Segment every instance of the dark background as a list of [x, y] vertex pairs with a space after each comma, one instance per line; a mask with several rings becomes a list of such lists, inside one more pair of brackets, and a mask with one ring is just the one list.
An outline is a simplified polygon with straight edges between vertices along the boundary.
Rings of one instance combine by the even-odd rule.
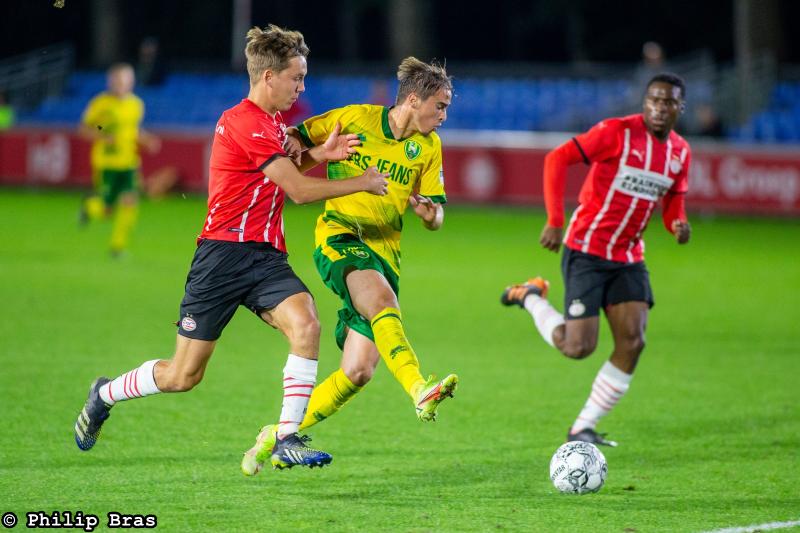
[[[428, 11], [428, 30], [411, 26], [408, 31], [426, 36], [429, 55], [450, 61], [533, 62], [633, 62], [639, 59], [643, 41], [659, 41], [670, 58], [702, 50], [709, 51], [716, 62], [731, 62], [735, 55], [734, 19], [736, 0], [700, 2], [667, 0], [571, 1], [534, 1], [494, 0], [487, 2], [433, 0], [416, 4]], [[115, 0], [123, 28], [120, 38], [121, 59], [134, 60], [139, 42], [146, 36], [158, 36], [163, 54], [175, 68], [230, 68], [232, 13], [232, 1], [187, 2], [156, 0]], [[252, 24], [265, 25], [270, 22], [302, 31], [312, 50], [311, 59], [322, 63], [339, 61], [374, 62], [390, 61], [389, 24], [390, 1], [358, 0], [293, 2], [269, 0], [253, 0], [251, 12]], [[53, 0], [6, 1], [0, 19], [0, 45], [3, 58], [50, 44], [68, 41], [76, 46], [78, 68], [102, 67], [93, 63], [92, 14], [99, 0], [66, 0], [63, 9], [53, 8]], [[780, 63], [800, 63], [800, 40], [794, 35], [796, 22], [800, 17], [800, 1], [776, 0], [770, 3], [777, 12], [768, 23], [774, 54]], [[347, 45], [341, 22], [348, 12], [356, 28]]]

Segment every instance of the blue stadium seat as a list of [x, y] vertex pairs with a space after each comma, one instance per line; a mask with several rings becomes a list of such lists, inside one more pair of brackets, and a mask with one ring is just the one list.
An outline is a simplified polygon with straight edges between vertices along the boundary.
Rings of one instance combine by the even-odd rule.
[[[519, 77], [485, 78], [466, 77], [455, 79], [455, 94], [445, 127], [450, 129], [565, 130], [583, 129], [610, 115], [628, 107], [634, 87], [626, 80], [600, 80], [588, 78], [523, 78]], [[158, 87], [138, 87], [137, 92], [146, 103], [146, 126], [182, 126], [204, 128], [212, 127], [221, 112], [239, 101], [248, 90], [247, 77], [237, 74], [172, 73]], [[742, 141], [800, 142], [800, 82], [780, 82], [773, 89], [767, 109], [753, 116], [749, 123], [727, 130], [729, 138]], [[304, 100], [314, 114], [353, 103], [370, 102], [382, 90], [384, 98], [393, 99], [397, 88], [397, 81], [390, 77], [327, 75], [312, 75], [307, 78]], [[61, 98], [49, 98], [32, 110], [19, 110], [19, 122], [77, 122], [89, 98], [105, 88], [105, 73], [96, 71], [81, 71], [70, 76]], [[695, 82], [690, 89], [694, 98], [712, 97], [714, 87], [707, 83]]]

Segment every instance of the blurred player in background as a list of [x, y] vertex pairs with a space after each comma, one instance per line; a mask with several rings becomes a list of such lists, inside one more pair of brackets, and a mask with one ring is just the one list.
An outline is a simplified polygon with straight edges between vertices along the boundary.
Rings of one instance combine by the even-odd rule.
[[80, 212], [80, 220], [82, 224], [114, 215], [110, 247], [111, 256], [117, 257], [127, 249], [130, 235], [137, 218], [139, 170], [140, 165], [139, 144], [153, 154], [160, 150], [161, 142], [157, 137], [139, 128], [144, 116], [144, 104], [133, 92], [135, 77], [133, 67], [125, 63], [118, 63], [110, 67], [107, 73], [108, 90], [94, 97], [89, 103], [82, 116], [79, 132], [83, 138], [92, 141], [91, 164], [96, 192], [83, 200]]
[[[303, 153], [300, 168], [305, 170], [320, 162], [312, 157], [317, 146], [343, 125], [343, 132], [358, 135], [362, 143], [358, 152], [346, 160], [327, 163], [327, 177], [333, 182], [357, 175], [370, 165], [389, 173], [388, 195], [381, 197], [358, 193], [328, 201], [316, 227], [314, 260], [323, 281], [343, 302], [335, 332], [337, 344], [343, 351], [341, 366], [314, 390], [301, 428], [305, 429], [335, 413], [370, 380], [381, 357], [410, 397], [421, 421], [435, 420], [438, 405], [455, 391], [458, 379], [454, 373], [441, 380], [422, 377], [416, 354], [406, 336], [399, 307], [400, 241], [404, 213], [409, 204], [428, 230], [437, 230], [442, 226], [446, 199], [443, 181], [441, 141], [435, 131], [446, 119], [452, 96], [452, 83], [444, 68], [436, 63], [427, 64], [413, 57], [401, 61], [398, 72], [399, 86], [395, 106], [351, 105], [308, 119], [289, 133], [311, 149]], [[263, 427], [254, 447], [244, 454], [242, 471], [249, 476], [258, 471], [275, 438], [276, 425]]]
[[[285, 194], [300, 204], [364, 191], [379, 195], [386, 194], [386, 174], [380, 174], [372, 167], [349, 180], [327, 181], [303, 176], [284, 151], [285, 127], [280, 112], [289, 108], [304, 90], [307, 48], [301, 33], [270, 26], [266, 29], [254, 28], [247, 33], [246, 57], [251, 89], [246, 99], [223, 113], [216, 126], [210, 161], [208, 210], [187, 281], [181, 306], [175, 353], [170, 360], [151, 360], [113, 380], [100, 377], [91, 386], [88, 399], [75, 425], [75, 441], [82, 451], [93, 447], [114, 403], [164, 392], [181, 392], [190, 390], [201, 381], [218, 339], [240, 304], [247, 307], [268, 324], [280, 330], [289, 341], [291, 351], [284, 366], [282, 410], [274, 448], [267, 451], [274, 467], [321, 466], [331, 461], [330, 454], [310, 448], [297, 433], [316, 379], [319, 344], [319, 324], [313, 298], [287, 262], [282, 215]], [[359, 140], [354, 136], [339, 136], [336, 130], [309, 155], [319, 160], [346, 158]]]
[[565, 284], [565, 314], [556, 311], [546, 299], [549, 283], [538, 277], [506, 289], [501, 298], [503, 305], [518, 305], [529, 312], [544, 340], [570, 358], [581, 359], [592, 354], [597, 345], [600, 309], [604, 309], [614, 340], [614, 352], [598, 373], [587, 401], [568, 433], [568, 439], [616, 446], [595, 430], [600, 419], [611, 411], [628, 389], [637, 363], [644, 346], [648, 312], [654, 303], [648, 272], [644, 262], [644, 243], [641, 237], [657, 203], [663, 199], [663, 223], [679, 244], [688, 243], [691, 231], [684, 208], [691, 154], [689, 145], [673, 128], [684, 108], [685, 84], [680, 77], [667, 73], [654, 76], [647, 84], [642, 113], [603, 121], [584, 134], [579, 135], [550, 152], [544, 161], [544, 193], [548, 219], [539, 239], [543, 247], [557, 253], [562, 242], [564, 215], [563, 203], [567, 166], [583, 162], [591, 167], [579, 195], [579, 205], [573, 214], [563, 241], [562, 272]]

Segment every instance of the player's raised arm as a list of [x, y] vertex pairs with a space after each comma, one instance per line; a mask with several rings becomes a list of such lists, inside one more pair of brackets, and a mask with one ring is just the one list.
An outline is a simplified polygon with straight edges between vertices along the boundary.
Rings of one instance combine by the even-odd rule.
[[362, 175], [347, 179], [337, 180], [322, 180], [303, 175], [288, 157], [278, 157], [264, 168], [263, 172], [269, 179], [283, 189], [290, 198], [297, 204], [303, 204], [337, 197], [364, 191], [375, 195], [382, 196], [386, 194], [388, 185], [387, 178], [388, 174], [379, 172], [373, 167], [369, 167]]

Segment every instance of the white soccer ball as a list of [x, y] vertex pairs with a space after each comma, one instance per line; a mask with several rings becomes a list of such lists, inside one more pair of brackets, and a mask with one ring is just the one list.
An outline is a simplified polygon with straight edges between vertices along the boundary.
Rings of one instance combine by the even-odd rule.
[[570, 494], [580, 494], [597, 492], [601, 489], [605, 482], [608, 470], [606, 459], [600, 450], [593, 444], [580, 441], [571, 441], [560, 446], [553, 456], [550, 463], [550, 478], [554, 485], [560, 492]]

